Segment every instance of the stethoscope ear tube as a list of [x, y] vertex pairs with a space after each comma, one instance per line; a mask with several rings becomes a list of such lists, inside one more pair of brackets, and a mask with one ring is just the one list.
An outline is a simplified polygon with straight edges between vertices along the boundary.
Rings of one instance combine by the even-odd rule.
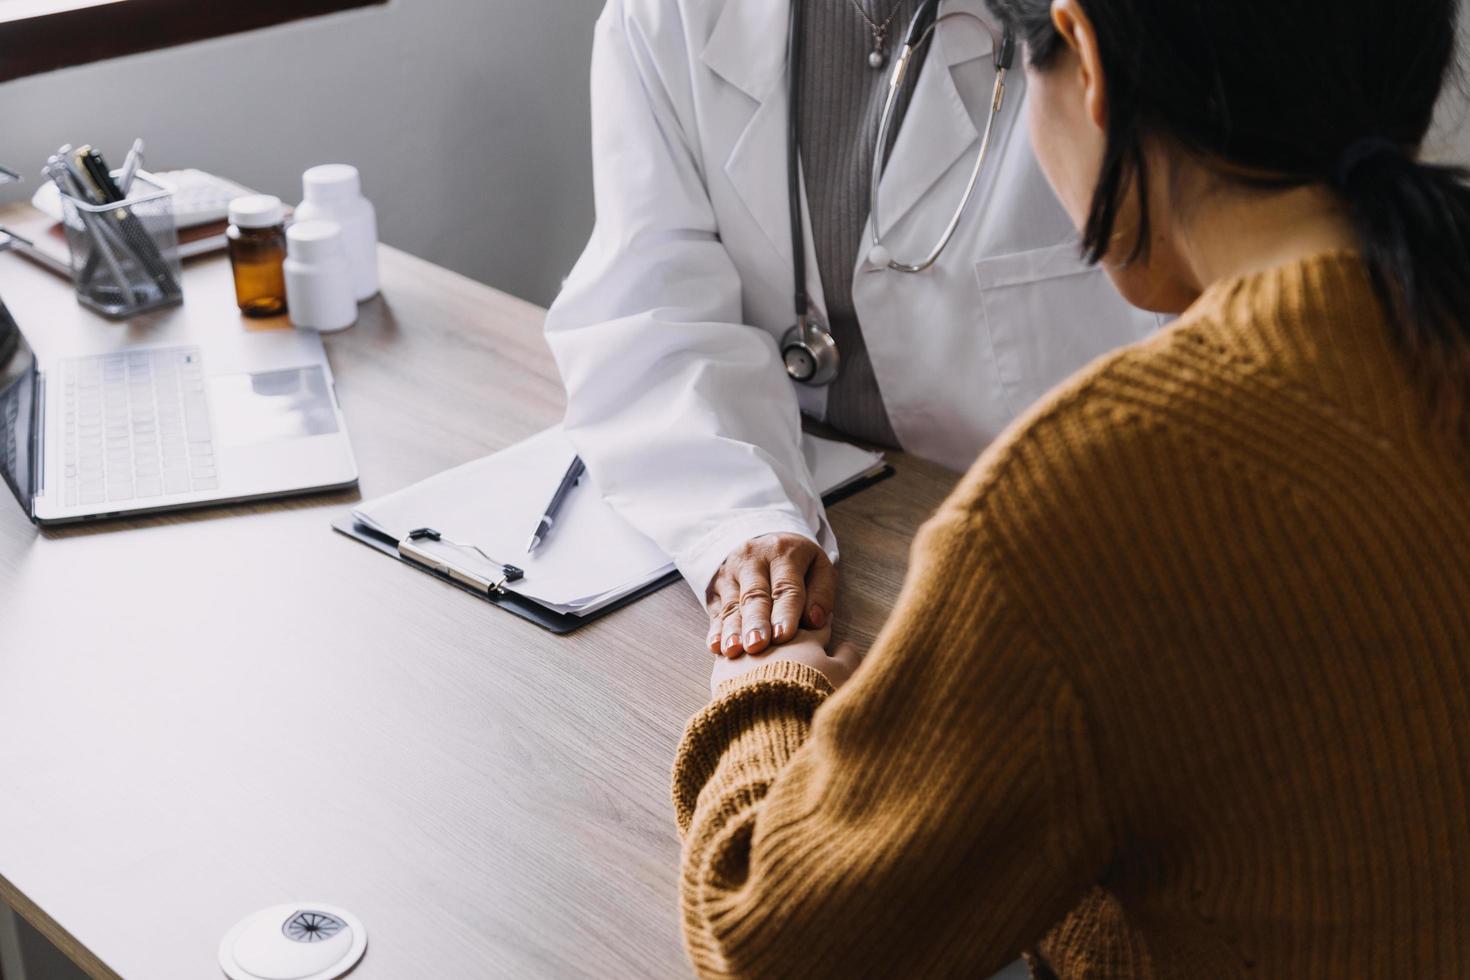
[[994, 45], [996, 74], [989, 112], [974, 165], [961, 200], [944, 231], [927, 256], [917, 263], [899, 262], [882, 242], [881, 198], [880, 189], [885, 167], [884, 154], [897, 100], [916, 50], [929, 40], [941, 22], [954, 17], [971, 17], [988, 30], [989, 25], [969, 11], [956, 11], [935, 17], [939, 0], [928, 0], [917, 13], [907, 33], [904, 47], [895, 65], [880, 120], [870, 185], [871, 244], [868, 259], [877, 268], [913, 274], [921, 273], [932, 267], [952, 240], [974, 195], [991, 147], [995, 124], [1004, 105], [1005, 80], [1014, 56], [1015, 38], [1008, 29]]
[[905, 33], [903, 47], [907, 49], [917, 48], [923, 39], [932, 29], [936, 21], [939, 5], [939, 0], [923, 0], [913, 16]]

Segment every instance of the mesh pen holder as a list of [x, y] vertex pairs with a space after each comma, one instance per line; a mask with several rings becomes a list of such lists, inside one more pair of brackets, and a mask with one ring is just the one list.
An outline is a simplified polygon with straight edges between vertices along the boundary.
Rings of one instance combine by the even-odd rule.
[[112, 318], [124, 318], [151, 309], [182, 303], [181, 266], [171, 192], [142, 172], [135, 177], [128, 200], [99, 206], [62, 193], [65, 232], [71, 256], [71, 270], [79, 303]]

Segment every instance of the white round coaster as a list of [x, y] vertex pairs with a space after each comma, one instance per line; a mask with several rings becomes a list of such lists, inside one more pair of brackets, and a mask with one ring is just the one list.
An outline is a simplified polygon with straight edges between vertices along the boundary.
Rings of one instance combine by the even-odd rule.
[[222, 940], [219, 950], [219, 964], [230, 980], [336, 980], [354, 967], [364, 954], [368, 938], [360, 919], [340, 907], [319, 903], [298, 903], [273, 906], [248, 916], [235, 925]]

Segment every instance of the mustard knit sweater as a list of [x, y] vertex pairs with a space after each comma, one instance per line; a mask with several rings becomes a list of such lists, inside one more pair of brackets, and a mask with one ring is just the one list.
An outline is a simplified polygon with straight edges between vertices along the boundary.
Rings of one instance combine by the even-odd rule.
[[986, 453], [918, 537], [901, 602], [860, 671], [838, 694], [810, 668], [772, 662], [729, 684], [690, 724], [676, 761], [674, 797], [683, 843], [682, 907], [688, 951], [700, 974], [760, 977], [985, 977], [1028, 949], [1037, 975], [1063, 977], [1470, 978], [1470, 450], [1434, 428], [1395, 351], [1360, 259], [1338, 253], [1212, 287], [1174, 327], [1099, 362], [1057, 391]]

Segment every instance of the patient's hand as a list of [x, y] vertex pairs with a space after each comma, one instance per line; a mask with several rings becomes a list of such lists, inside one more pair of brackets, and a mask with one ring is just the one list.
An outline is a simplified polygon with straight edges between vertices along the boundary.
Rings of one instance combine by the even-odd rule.
[[717, 694], [720, 684], [741, 676], [765, 664], [785, 660], [803, 664], [821, 672], [835, 689], [847, 681], [861, 663], [861, 655], [856, 647], [849, 643], [842, 643], [832, 654], [827, 651], [831, 636], [830, 626], [821, 630], [800, 630], [791, 641], [760, 654], [753, 654], [736, 658], [720, 657], [715, 662], [711, 678], [711, 694]]
[[748, 541], [729, 555], [710, 585], [706, 598], [710, 621], [708, 641], [711, 652], [734, 658], [744, 653], [757, 653], [792, 639], [802, 626], [819, 629], [830, 625], [836, 597], [836, 571], [823, 549], [807, 538], [785, 533], [765, 535]]

